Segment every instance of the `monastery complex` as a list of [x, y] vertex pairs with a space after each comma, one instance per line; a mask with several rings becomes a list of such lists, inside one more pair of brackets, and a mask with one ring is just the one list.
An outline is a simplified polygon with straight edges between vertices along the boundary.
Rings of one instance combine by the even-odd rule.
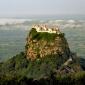
[[54, 27], [50, 28], [46, 25], [33, 25], [34, 26], [31, 28], [35, 28], [37, 32], [42, 32], [55, 33], [60, 33], [59, 27]]

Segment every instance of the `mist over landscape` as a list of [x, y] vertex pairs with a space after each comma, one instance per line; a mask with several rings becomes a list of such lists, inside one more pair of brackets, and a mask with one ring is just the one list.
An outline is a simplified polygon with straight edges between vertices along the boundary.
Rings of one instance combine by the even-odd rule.
[[61, 31], [65, 33], [67, 39], [70, 47], [72, 51], [77, 53], [79, 55], [77, 56], [84, 57], [85, 53], [85, 34], [84, 36], [85, 30], [85, 22], [84, 18], [78, 19], [77, 18], [73, 19], [72, 18], [70, 19], [65, 18], [63, 19], [58, 19], [58, 16], [57, 18], [53, 17], [54, 18], [50, 17], [52, 18], [47, 18], [39, 19], [41, 18], [33, 19], [28, 18], [30, 19], [21, 18], [17, 19], [19, 18], [1, 18], [0, 21], [0, 61], [3, 61], [12, 57], [18, 53], [24, 50], [25, 40], [26, 42], [26, 37], [29, 32], [29, 31], [33, 24], [41, 24], [52, 25], [56, 26], [57, 25], [59, 26]]

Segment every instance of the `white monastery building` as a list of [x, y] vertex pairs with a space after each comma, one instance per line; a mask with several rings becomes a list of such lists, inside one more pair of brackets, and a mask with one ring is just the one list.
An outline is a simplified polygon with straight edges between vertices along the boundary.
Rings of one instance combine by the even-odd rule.
[[50, 28], [46, 26], [48, 25], [33, 25], [32, 29], [33, 28], [35, 28], [37, 32], [42, 32], [55, 33], [60, 33], [59, 27], [54, 27]]

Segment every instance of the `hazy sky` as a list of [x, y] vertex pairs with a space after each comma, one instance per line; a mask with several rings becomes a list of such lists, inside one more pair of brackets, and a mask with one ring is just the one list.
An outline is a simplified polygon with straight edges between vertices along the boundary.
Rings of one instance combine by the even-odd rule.
[[64, 14], [83, 14], [84, 16], [85, 12], [85, 0], [0, 0], [0, 16], [22, 16], [37, 15], [49, 15]]

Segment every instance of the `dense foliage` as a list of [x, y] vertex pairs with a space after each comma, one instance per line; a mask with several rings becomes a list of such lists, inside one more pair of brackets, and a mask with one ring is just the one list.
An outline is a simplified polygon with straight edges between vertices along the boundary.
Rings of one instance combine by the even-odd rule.
[[55, 71], [57, 69], [62, 65], [64, 61], [63, 57], [57, 56], [59, 55], [50, 56], [50, 55], [46, 57], [41, 59], [37, 59], [34, 61], [27, 60], [24, 53], [22, 51], [21, 53], [15, 56], [11, 59], [10, 59], [6, 62], [2, 63], [0, 66], [0, 85], [26, 85], [30, 84], [31, 85], [31, 84], [38, 85], [63, 85], [61, 84], [66, 85], [84, 85], [85, 81], [84, 83], [85, 79], [85, 73], [84, 71], [73, 73], [63, 75], [59, 74], [56, 74]]

